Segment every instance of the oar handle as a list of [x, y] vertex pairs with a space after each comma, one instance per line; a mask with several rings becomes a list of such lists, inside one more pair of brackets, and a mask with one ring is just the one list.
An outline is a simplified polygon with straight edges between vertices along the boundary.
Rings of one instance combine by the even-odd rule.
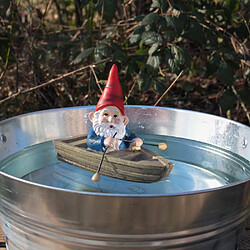
[[107, 150], [109, 147], [106, 147], [103, 153], [100, 163], [96, 172], [97, 173], [99, 173], [102, 165], [103, 160]]
[[[143, 142], [144, 145], [153, 146], [157, 146], [159, 149], [164, 150], [168, 147], [167, 146], [166, 143], [162, 143], [156, 144], [151, 143]], [[120, 139], [119, 140], [126, 142], [131, 143], [134, 141], [130, 140]]]
[[[96, 172], [97, 173], [99, 173], [102, 165], [103, 160], [107, 150], [109, 147], [110, 146], [107, 146], [104, 151], [102, 157], [98, 168]], [[114, 139], [115, 137], [117, 133], [117, 131], [113, 136]]]

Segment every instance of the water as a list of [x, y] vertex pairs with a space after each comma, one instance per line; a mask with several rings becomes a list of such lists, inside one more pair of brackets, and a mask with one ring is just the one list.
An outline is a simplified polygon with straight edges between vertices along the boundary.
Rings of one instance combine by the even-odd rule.
[[164, 136], [148, 135], [138, 135], [145, 140], [151, 143], [165, 142], [168, 146], [167, 150], [161, 151], [155, 147], [151, 146], [144, 147], [156, 152], [175, 164], [173, 169], [169, 176], [163, 181], [148, 184], [125, 181], [104, 176], [101, 176], [101, 180], [97, 183], [91, 181], [92, 173], [59, 161], [52, 141], [42, 143], [24, 149], [12, 155], [0, 162], [0, 170], [16, 177], [36, 183], [54, 187], [73, 190], [103, 193], [144, 194], [177, 194], [203, 190], [219, 187], [250, 178], [250, 162], [237, 155], [213, 146], [206, 144], [185, 139]]

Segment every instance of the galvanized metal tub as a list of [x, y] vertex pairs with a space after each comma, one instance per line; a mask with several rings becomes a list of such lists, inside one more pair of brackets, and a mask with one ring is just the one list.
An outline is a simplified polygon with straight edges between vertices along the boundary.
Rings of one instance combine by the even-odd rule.
[[[79, 192], [45, 186], [32, 183], [1, 172], [0, 177], [0, 214], [1, 224], [4, 231], [9, 249], [135, 249], [234, 249], [238, 238], [245, 226], [249, 214], [250, 186], [249, 178], [223, 187], [202, 191], [168, 195], [125, 195]], [[174, 109], [137, 106], [126, 106], [126, 113], [130, 119], [130, 128], [139, 133], [169, 135], [208, 143], [228, 150], [241, 156], [250, 162], [250, 152], [248, 143], [250, 139], [250, 128], [241, 124], [219, 117], [196, 112]], [[38, 112], [16, 117], [0, 122], [0, 160], [28, 146], [54, 139], [86, 133], [89, 129], [88, 114], [95, 107], [76, 107]]]

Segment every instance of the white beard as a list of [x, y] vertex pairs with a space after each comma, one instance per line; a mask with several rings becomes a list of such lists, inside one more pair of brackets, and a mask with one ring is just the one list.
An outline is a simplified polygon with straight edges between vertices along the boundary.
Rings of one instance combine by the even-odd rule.
[[[94, 113], [93, 126], [94, 131], [96, 134], [97, 135], [105, 138], [112, 137], [117, 133], [115, 137], [115, 138], [117, 142], [114, 148], [116, 150], [118, 150], [120, 145], [122, 141], [118, 139], [122, 139], [125, 135], [126, 131], [126, 126], [123, 122], [123, 119], [122, 122], [120, 124], [110, 123], [100, 123], [99, 114], [100, 116], [100, 111], [98, 111]], [[113, 128], [110, 128], [110, 126], [113, 126]]]

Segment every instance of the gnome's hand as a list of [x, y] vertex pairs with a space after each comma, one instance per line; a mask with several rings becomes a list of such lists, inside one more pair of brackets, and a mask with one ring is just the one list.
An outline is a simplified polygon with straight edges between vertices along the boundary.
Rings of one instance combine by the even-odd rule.
[[141, 148], [142, 143], [143, 145], [143, 140], [139, 138], [134, 138], [131, 144], [130, 145], [130, 149], [135, 150], [140, 150]]
[[104, 140], [104, 144], [107, 148], [108, 147], [114, 148], [117, 142], [116, 139], [112, 138], [113, 137], [109, 137]]

